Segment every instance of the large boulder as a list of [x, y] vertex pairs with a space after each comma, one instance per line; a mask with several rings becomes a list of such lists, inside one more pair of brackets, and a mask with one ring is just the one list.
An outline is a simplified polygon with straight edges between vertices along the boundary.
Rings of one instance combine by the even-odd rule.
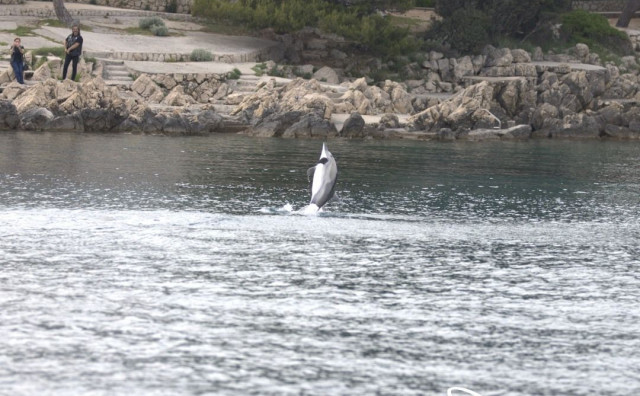
[[[494, 88], [485, 80], [466, 89], [453, 98], [409, 117], [407, 123], [410, 130], [436, 131], [442, 128], [449, 128], [455, 131], [472, 129], [476, 123], [486, 117], [486, 111], [492, 107], [494, 92]], [[479, 111], [481, 108], [485, 111]]]
[[314, 79], [332, 84], [340, 84], [340, 79], [338, 75], [335, 70], [329, 67], [325, 66], [314, 73], [313, 76]]
[[27, 110], [20, 114], [20, 120], [21, 128], [25, 130], [38, 131], [43, 130], [43, 127], [50, 121], [54, 119], [53, 113], [49, 110], [45, 108], [41, 107], [34, 107]]
[[551, 131], [550, 136], [554, 138], [588, 139], [595, 139], [600, 137], [601, 133], [601, 129], [600, 125], [595, 117], [584, 113], [576, 114], [565, 116], [562, 121], [561, 128]]
[[20, 84], [14, 81], [4, 87], [4, 89], [0, 95], [3, 99], [13, 100], [19, 96], [27, 90], [27, 85]]
[[17, 110], [13, 103], [7, 100], [0, 100], [0, 130], [14, 130], [19, 126], [20, 120]]
[[131, 90], [139, 95], [146, 100], [151, 103], [157, 103], [161, 102], [165, 95], [161, 87], [155, 82], [146, 74], [141, 74], [134, 82], [131, 86]]
[[324, 139], [337, 136], [337, 132], [334, 125], [329, 121], [321, 117], [315, 113], [310, 113], [301, 117], [299, 121], [293, 124], [283, 132], [281, 136], [285, 138], [298, 138], [302, 137], [309, 138], [320, 138]]
[[268, 137], [281, 137], [285, 130], [286, 130], [301, 119], [304, 113], [300, 111], [292, 111], [279, 114], [272, 114], [260, 120], [254, 125], [247, 129], [244, 133], [251, 136]]
[[52, 100], [55, 101], [55, 90], [57, 83], [54, 79], [49, 79], [44, 82], [32, 86], [13, 101], [19, 114], [25, 113], [27, 111], [34, 108], [49, 107]]
[[365, 122], [362, 116], [358, 113], [354, 112], [346, 119], [340, 132], [340, 136], [352, 138], [357, 137], [363, 137], [364, 132]]
[[510, 65], [515, 60], [509, 48], [500, 48], [498, 49], [488, 45], [482, 53], [486, 56], [485, 61], [485, 67], [505, 67]]
[[[172, 106], [184, 106], [196, 103], [196, 101], [190, 96], [185, 94], [182, 85], [177, 85], [172, 89], [162, 101], [161, 103], [165, 105]], [[205, 102], [209, 101], [207, 99]]]

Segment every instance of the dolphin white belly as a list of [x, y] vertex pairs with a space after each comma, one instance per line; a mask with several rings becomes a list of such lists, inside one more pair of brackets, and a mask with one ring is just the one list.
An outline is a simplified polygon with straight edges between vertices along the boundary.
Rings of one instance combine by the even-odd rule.
[[315, 205], [320, 209], [334, 196], [334, 191], [338, 172], [337, 165], [333, 156], [329, 151], [323, 142], [323, 146], [319, 161], [316, 165], [308, 170], [308, 176], [313, 175], [313, 180], [311, 190], [311, 197], [310, 204]]

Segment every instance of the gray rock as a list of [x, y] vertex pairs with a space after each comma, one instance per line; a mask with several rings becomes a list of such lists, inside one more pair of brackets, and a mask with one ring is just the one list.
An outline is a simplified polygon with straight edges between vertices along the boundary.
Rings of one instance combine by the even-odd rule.
[[189, 124], [186, 121], [180, 114], [172, 114], [163, 120], [162, 131], [163, 133], [171, 135], [185, 135], [189, 134], [190, 128]]
[[528, 125], [521, 124], [504, 130], [504, 134], [502, 135], [502, 139], [509, 140], [525, 140], [530, 138], [532, 131], [532, 126]]
[[633, 139], [640, 139], [640, 132], [631, 130], [630, 128], [615, 125], [607, 124], [604, 129], [604, 136], [615, 139], [626, 139], [624, 140]]
[[282, 114], [272, 114], [262, 119], [255, 125], [246, 130], [244, 133], [252, 136], [269, 137], [281, 137], [285, 130], [286, 130], [301, 119], [304, 113], [300, 111], [292, 111]]
[[340, 79], [336, 71], [330, 67], [324, 66], [313, 74], [314, 79], [332, 84], [340, 84]]
[[320, 138], [324, 139], [329, 137], [333, 137], [337, 136], [337, 132], [333, 124], [314, 113], [307, 114], [300, 118], [300, 120], [292, 125], [283, 132], [281, 136], [284, 138], [298, 138], [302, 137], [307, 138]]
[[13, 130], [17, 128], [20, 123], [20, 118], [16, 108], [10, 101], [6, 100], [0, 100], [0, 130]]
[[558, 119], [559, 114], [559, 110], [554, 106], [548, 103], [543, 103], [538, 107], [537, 107], [533, 114], [532, 123], [534, 130], [541, 130], [549, 126], [549, 121], [554, 119]]
[[45, 130], [50, 131], [80, 132], [84, 132], [84, 125], [80, 114], [81, 113], [77, 112], [73, 114], [56, 117], [47, 123], [44, 127]]
[[85, 131], [90, 132], [103, 132], [110, 131], [117, 127], [126, 117], [121, 116], [109, 109], [99, 108], [86, 108], [79, 111]]
[[532, 61], [543, 61], [544, 59], [544, 55], [542, 50], [541, 47], [536, 47], [533, 52], [532, 57]]
[[394, 114], [387, 113], [382, 116], [379, 122], [379, 127], [382, 129], [390, 129], [399, 128], [400, 124], [398, 116]]
[[42, 107], [36, 107], [30, 109], [26, 111], [20, 115], [20, 122], [22, 129], [36, 131], [43, 130], [44, 125], [55, 118], [53, 114], [50, 110]]
[[437, 132], [438, 136], [437, 134], [439, 140], [448, 141], [452, 141], [456, 139], [456, 134], [449, 128], [442, 128]]
[[189, 128], [192, 134], [205, 134], [222, 131], [224, 125], [223, 118], [212, 110], [208, 109], [200, 112], [195, 115], [188, 118], [189, 124]]
[[362, 116], [358, 112], [354, 112], [346, 119], [340, 132], [340, 136], [353, 138], [354, 137], [363, 137], [363, 133], [365, 125], [365, 122]]
[[512, 48], [511, 53], [513, 57], [513, 62], [516, 63], [530, 63], [531, 61], [531, 57], [528, 52], [522, 49], [513, 49]]
[[488, 45], [483, 53], [486, 55], [485, 66], [488, 67], [505, 67], [509, 66], [514, 62], [514, 58], [509, 48], [503, 48], [497, 49]]
[[444, 56], [442, 53], [434, 51], [430, 51], [429, 56], [429, 60], [432, 61], [436, 61], [443, 58]]
[[555, 138], [589, 139], [595, 139], [600, 137], [600, 126], [596, 119], [592, 116], [587, 115], [583, 113], [565, 116], [562, 121], [562, 129], [552, 131], [551, 136]]
[[469, 76], [474, 75], [474, 66], [470, 56], [466, 56], [459, 59], [456, 63], [453, 68], [453, 73], [456, 80], [461, 80], [465, 76]]
[[574, 49], [574, 51], [576, 56], [579, 60], [584, 61], [588, 59], [589, 53], [590, 52], [589, 47], [585, 44], [581, 43], [577, 43]]

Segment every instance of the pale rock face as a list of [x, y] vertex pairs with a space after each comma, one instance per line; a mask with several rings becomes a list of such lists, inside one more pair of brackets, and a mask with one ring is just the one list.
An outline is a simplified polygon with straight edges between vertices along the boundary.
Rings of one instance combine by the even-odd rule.
[[501, 48], [497, 49], [492, 47], [487, 48], [485, 63], [485, 67], [506, 67], [512, 64], [514, 60], [514, 58], [509, 48]]
[[513, 49], [511, 50], [511, 54], [513, 57], [513, 62], [516, 63], [530, 63], [531, 61], [531, 57], [528, 52], [522, 49]]
[[340, 84], [340, 79], [336, 71], [329, 67], [324, 66], [313, 74], [313, 78], [319, 81], [323, 81], [332, 84]]
[[158, 74], [153, 76], [153, 80], [159, 85], [164, 87], [169, 90], [172, 90], [177, 84], [177, 83], [174, 78], [170, 75], [166, 74]]
[[0, 95], [0, 97], [10, 100], [13, 100], [20, 95], [27, 89], [25, 86], [14, 81], [9, 84], [10, 85], [5, 86], [3, 91]]
[[160, 86], [158, 86], [147, 74], [142, 74], [137, 78], [131, 86], [132, 90], [151, 103], [160, 103], [164, 97], [164, 94]]
[[38, 84], [31, 87], [13, 101], [19, 114], [23, 113], [30, 109], [40, 107], [46, 107], [55, 96], [54, 96], [56, 81], [52, 79], [46, 81], [42, 84]]
[[458, 60], [455, 65], [453, 69], [453, 75], [456, 80], [460, 80], [464, 77], [474, 75], [474, 66], [470, 56], [465, 56]]
[[161, 103], [165, 105], [172, 106], [185, 106], [196, 103], [196, 102], [192, 97], [185, 94], [182, 86], [177, 86], [170, 91]]
[[368, 84], [367, 86], [366, 78], [363, 77], [356, 80], [350, 84], [348, 88], [351, 90], [355, 90], [363, 92], [367, 90]]

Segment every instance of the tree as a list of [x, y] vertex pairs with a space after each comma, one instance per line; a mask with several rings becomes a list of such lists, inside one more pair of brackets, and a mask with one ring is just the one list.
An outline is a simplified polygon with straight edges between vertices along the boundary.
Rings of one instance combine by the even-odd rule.
[[617, 27], [622, 27], [626, 28], [629, 24], [631, 19], [636, 11], [640, 9], [640, 0], [627, 0], [619, 18], [616, 24]]
[[74, 21], [72, 17], [66, 8], [64, 4], [64, 0], [53, 0], [54, 8], [57, 18], [68, 26], [70, 27], [73, 25]]

